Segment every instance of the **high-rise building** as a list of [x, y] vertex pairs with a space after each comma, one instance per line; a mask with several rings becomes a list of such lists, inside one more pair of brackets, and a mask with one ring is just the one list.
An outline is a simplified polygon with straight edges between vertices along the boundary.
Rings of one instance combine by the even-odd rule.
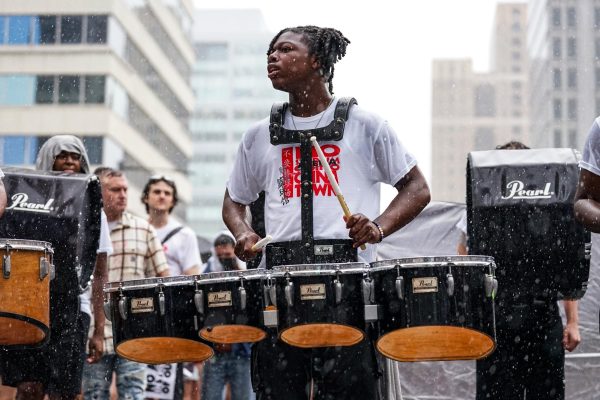
[[528, 48], [531, 65], [530, 81], [531, 85], [531, 115], [533, 144], [537, 147], [569, 147], [581, 149], [588, 131], [595, 117], [600, 114], [600, 2], [589, 0], [570, 1], [564, 0], [530, 0], [529, 5], [528, 38]]
[[432, 70], [432, 195], [435, 200], [465, 202], [466, 181], [466, 159], [469, 151], [493, 149], [496, 145], [512, 140], [528, 142], [529, 107], [527, 99], [528, 87], [528, 60], [526, 48], [526, 37], [527, 5], [523, 3], [502, 3], [497, 6], [493, 29], [490, 72], [482, 73], [475, 72], [471, 59], [443, 60], [434, 60]]
[[193, 48], [189, 39], [193, 14], [192, 0], [90, 0], [82, 1], [60, 0], [44, 1], [0, 1], [0, 140], [0, 165], [33, 166], [39, 148], [48, 137], [58, 134], [73, 134], [83, 138], [93, 165], [104, 165], [125, 170], [130, 182], [130, 205], [135, 212], [146, 214], [139, 200], [140, 189], [150, 175], [157, 173], [171, 176], [177, 182], [182, 205], [176, 208], [179, 217], [185, 217], [185, 207], [191, 200], [191, 186], [187, 178], [188, 161], [192, 153], [192, 141], [187, 128], [188, 117], [194, 106], [194, 96], [188, 80], [194, 60]]
[[197, 58], [192, 77], [192, 84], [196, 97], [196, 105], [190, 120], [190, 129], [194, 143], [194, 152], [191, 162], [193, 193], [193, 204], [188, 210], [188, 222], [197, 233], [210, 238], [225, 228], [221, 215], [222, 203], [226, 185], [241, 137], [250, 126], [257, 121], [268, 117], [273, 102], [287, 100], [286, 95], [273, 89], [266, 73], [266, 51], [274, 34], [267, 29], [262, 14], [257, 10], [228, 10], [198, 10], [195, 16], [193, 40]]

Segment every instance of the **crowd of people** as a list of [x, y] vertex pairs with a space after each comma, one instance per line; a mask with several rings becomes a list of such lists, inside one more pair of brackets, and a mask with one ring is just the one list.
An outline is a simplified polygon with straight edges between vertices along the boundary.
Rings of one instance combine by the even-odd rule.
[[[212, 258], [203, 266], [194, 232], [170, 216], [178, 201], [177, 185], [166, 175], [150, 176], [140, 197], [148, 215], [144, 219], [128, 212], [128, 179], [123, 171], [102, 167], [93, 171], [100, 181], [103, 210], [92, 287], [86, 292], [51, 293], [51, 332], [49, 344], [37, 349], [2, 352], [0, 367], [2, 383], [15, 388], [18, 399], [66, 399], [153, 398], [147, 391], [148, 366], [124, 358], [115, 353], [111, 321], [104, 317], [102, 283], [243, 269], [245, 261], [272, 269], [285, 256], [290, 264], [315, 263], [314, 246], [330, 246], [333, 250], [318, 260], [327, 263], [376, 261], [376, 244], [414, 219], [430, 200], [429, 188], [415, 161], [386, 120], [358, 106], [355, 101], [333, 97], [334, 64], [344, 57], [349, 41], [339, 30], [309, 26], [284, 29], [275, 36], [267, 48], [267, 72], [274, 88], [288, 93], [290, 102], [274, 107], [270, 117], [252, 126], [242, 139], [227, 187], [223, 205], [223, 219], [229, 230], [215, 238]], [[385, 365], [373, 349], [375, 337], [370, 331], [357, 346], [299, 349], [277, 340], [276, 332], [269, 331], [266, 339], [256, 344], [214, 345], [215, 356], [203, 363], [167, 365], [163, 369], [177, 372], [171, 396], [175, 399], [220, 399], [225, 395], [234, 400], [250, 398], [253, 390], [258, 399], [385, 399]], [[600, 155], [599, 130], [597, 121], [586, 145], [575, 211], [585, 227], [600, 232]], [[91, 172], [86, 150], [79, 138], [61, 134], [46, 141], [40, 150], [36, 166], [39, 170], [87, 174]], [[313, 152], [310, 136], [327, 145], [327, 155], [351, 213], [345, 214], [330, 181], [313, 172], [321, 167]], [[379, 213], [379, 190], [381, 182], [395, 187], [398, 193], [385, 210]], [[258, 217], [275, 240], [262, 251], [254, 246], [262, 238], [257, 232]], [[249, 211], [263, 194], [265, 215], [248, 219]], [[549, 398], [564, 399], [564, 385], [552, 386]], [[8, 203], [4, 187], [0, 184], [0, 216]], [[579, 337], [569, 332], [566, 349], [575, 347]], [[478, 398], [500, 398], [478, 386]], [[489, 367], [478, 375], [495, 374], [494, 367]], [[153, 374], [162, 367], [151, 366]]]

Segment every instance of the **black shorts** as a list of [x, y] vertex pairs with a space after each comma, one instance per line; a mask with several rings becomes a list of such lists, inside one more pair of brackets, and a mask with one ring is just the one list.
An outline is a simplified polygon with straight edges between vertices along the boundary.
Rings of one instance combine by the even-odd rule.
[[79, 302], [77, 296], [51, 295], [51, 328], [50, 339], [46, 345], [38, 349], [22, 350], [3, 350], [1, 354], [0, 366], [4, 385], [16, 387], [23, 382], [38, 382], [43, 384], [46, 393], [65, 395], [73, 395], [81, 392], [83, 365], [86, 353], [85, 349], [90, 321], [89, 315], [79, 312]]

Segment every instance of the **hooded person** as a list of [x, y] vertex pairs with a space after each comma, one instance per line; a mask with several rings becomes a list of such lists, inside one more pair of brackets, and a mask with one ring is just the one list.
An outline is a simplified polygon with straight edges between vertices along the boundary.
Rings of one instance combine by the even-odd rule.
[[207, 261], [204, 267], [203, 273], [214, 272], [228, 271], [245, 269], [245, 264], [238, 259], [235, 254], [235, 240], [232, 234], [228, 231], [223, 231], [218, 234], [213, 243], [212, 255]]
[[[51, 289], [50, 302], [51, 328], [50, 341], [46, 346], [24, 353], [21, 362], [22, 367], [16, 368], [15, 373], [6, 375], [5, 367], [3, 379], [8, 385], [17, 387], [17, 398], [41, 398], [47, 393], [50, 399], [76, 398], [81, 391], [83, 365], [86, 353], [85, 347], [90, 320], [90, 302], [89, 295], [79, 293], [80, 288], [78, 287], [64, 293]], [[68, 173], [81, 173], [88, 174], [90, 171], [88, 155], [82, 141], [77, 137], [70, 135], [57, 135], [46, 141], [40, 149], [36, 161], [36, 169], [44, 171], [54, 171]], [[96, 258], [93, 287], [94, 297], [100, 298], [99, 309], [102, 309], [102, 285], [106, 278], [107, 256], [112, 250], [106, 217], [102, 214], [101, 223], [101, 237]], [[73, 268], [73, 266], [62, 265], [58, 268]], [[30, 364], [33, 369], [23, 367]], [[64, 236], [68, 240], [69, 234]], [[29, 362], [30, 358], [36, 362]]]

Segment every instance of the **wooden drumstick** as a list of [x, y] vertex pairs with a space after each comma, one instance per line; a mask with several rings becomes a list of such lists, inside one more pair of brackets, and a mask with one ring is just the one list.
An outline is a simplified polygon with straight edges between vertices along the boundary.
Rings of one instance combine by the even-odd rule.
[[[345, 217], [349, 219], [352, 215], [345, 201], [340, 189], [322, 150], [315, 136], [311, 136], [311, 141], [316, 151], [321, 164], [327, 176], [335, 194], [343, 210]], [[366, 250], [366, 246], [364, 244], [359, 247], [362, 251]]]
[[262, 248], [272, 241], [273, 239], [271, 235], [266, 235], [265, 237], [254, 244], [251, 249], [253, 250], [251, 251], [256, 251]]

